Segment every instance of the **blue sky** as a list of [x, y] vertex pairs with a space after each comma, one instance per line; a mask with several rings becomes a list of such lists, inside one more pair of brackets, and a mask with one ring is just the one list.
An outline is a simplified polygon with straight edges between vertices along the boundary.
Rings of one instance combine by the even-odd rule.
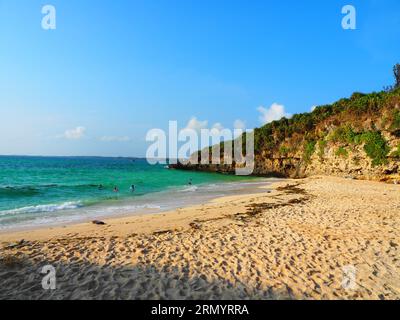
[[[169, 120], [177, 120], [182, 128], [194, 117], [199, 121], [207, 121], [209, 127], [218, 122], [231, 129], [235, 120], [243, 121], [248, 129], [261, 125], [262, 111], [266, 119], [272, 105], [284, 106], [279, 111], [289, 114], [309, 111], [312, 106], [330, 103], [355, 91], [367, 92], [381, 90], [383, 86], [393, 83], [391, 68], [396, 62], [400, 62], [400, 2], [396, 0], [329, 1], [207, 0], [160, 0], [104, 1], [50, 0], [46, 1], [0, 0], [0, 154], [142, 156], [148, 145], [145, 141], [146, 132], [153, 128], [166, 128]], [[357, 30], [342, 30], [342, 7], [347, 4], [353, 4], [357, 11]], [[41, 29], [42, 6], [46, 4], [55, 5], [57, 30]]]

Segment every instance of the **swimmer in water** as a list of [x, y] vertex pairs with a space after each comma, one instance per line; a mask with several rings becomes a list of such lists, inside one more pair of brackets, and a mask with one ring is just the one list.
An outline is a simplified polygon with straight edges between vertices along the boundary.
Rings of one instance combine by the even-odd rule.
[[119, 193], [119, 190], [117, 186], [115, 186], [113, 191], [117, 193], [118, 191]]
[[101, 184], [98, 186], [98, 190], [103, 190], [104, 188], [105, 187]]
[[132, 192], [136, 191], [135, 190], [135, 185], [131, 185], [130, 190]]
[[192, 179], [189, 179], [188, 185], [192, 185]]

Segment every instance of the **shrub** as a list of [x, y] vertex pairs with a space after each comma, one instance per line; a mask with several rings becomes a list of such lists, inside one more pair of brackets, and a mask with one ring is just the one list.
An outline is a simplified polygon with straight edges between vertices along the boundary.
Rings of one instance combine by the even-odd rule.
[[394, 158], [400, 158], [400, 144], [398, 144], [397, 149], [398, 150], [393, 151], [390, 156]]
[[328, 137], [328, 139], [334, 142], [344, 143], [351, 144], [356, 144], [354, 143], [358, 142], [357, 139], [358, 134], [354, 131], [350, 125], [347, 125], [339, 127], [331, 133]]
[[288, 155], [286, 154], [290, 153], [290, 148], [286, 146], [281, 146], [279, 150], [279, 153], [282, 155]]
[[380, 132], [372, 131], [364, 132], [361, 137], [361, 141], [365, 143], [364, 148], [365, 153], [366, 152], [367, 156], [373, 160], [371, 165], [376, 166], [381, 165], [387, 163], [387, 156], [390, 151], [390, 149], [386, 141]]
[[322, 160], [325, 152], [325, 150], [327, 143], [325, 140], [321, 140], [319, 141], [318, 142], [318, 155], [321, 160]]
[[307, 162], [309, 162], [311, 158], [311, 157], [315, 151], [316, 141], [307, 141], [304, 148], [303, 160]]
[[348, 153], [347, 150], [343, 147], [339, 147], [335, 154], [337, 154], [335, 155], [339, 157], [343, 157], [347, 158], [348, 157]]
[[365, 96], [366, 94], [358, 92], [354, 92], [350, 98], [351, 101], [356, 101], [356, 100], [361, 98]]
[[393, 113], [393, 119], [390, 129], [392, 130], [396, 130], [400, 129], [400, 112], [399, 110], [395, 110]]

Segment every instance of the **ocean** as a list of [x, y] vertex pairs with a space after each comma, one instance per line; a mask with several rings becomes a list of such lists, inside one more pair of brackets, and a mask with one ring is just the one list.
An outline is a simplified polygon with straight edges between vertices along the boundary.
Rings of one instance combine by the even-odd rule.
[[[0, 156], [0, 231], [10, 229], [21, 229], [40, 226], [58, 225], [98, 218], [131, 214], [155, 213], [202, 202], [221, 196], [252, 192], [258, 192], [260, 184], [265, 184], [265, 179], [250, 177], [242, 177], [212, 173], [182, 171], [169, 169], [164, 165], [149, 165], [145, 159], [92, 157], [48, 157]], [[131, 185], [135, 186], [134, 192], [130, 189]], [[115, 186], [120, 191], [114, 192]]]

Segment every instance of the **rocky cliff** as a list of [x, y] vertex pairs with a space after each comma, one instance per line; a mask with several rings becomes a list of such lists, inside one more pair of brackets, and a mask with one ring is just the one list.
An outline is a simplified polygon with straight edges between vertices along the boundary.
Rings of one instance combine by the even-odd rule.
[[[289, 177], [301, 177], [318, 174], [342, 176], [349, 176], [353, 178], [400, 182], [400, 88], [389, 92], [383, 92], [369, 94], [355, 93], [348, 99], [342, 99], [333, 104], [318, 107], [311, 113], [298, 114], [289, 119], [284, 118], [279, 121], [275, 121], [255, 130], [255, 166], [254, 175]], [[235, 165], [193, 165], [189, 164], [175, 166], [180, 169], [234, 173]]]

